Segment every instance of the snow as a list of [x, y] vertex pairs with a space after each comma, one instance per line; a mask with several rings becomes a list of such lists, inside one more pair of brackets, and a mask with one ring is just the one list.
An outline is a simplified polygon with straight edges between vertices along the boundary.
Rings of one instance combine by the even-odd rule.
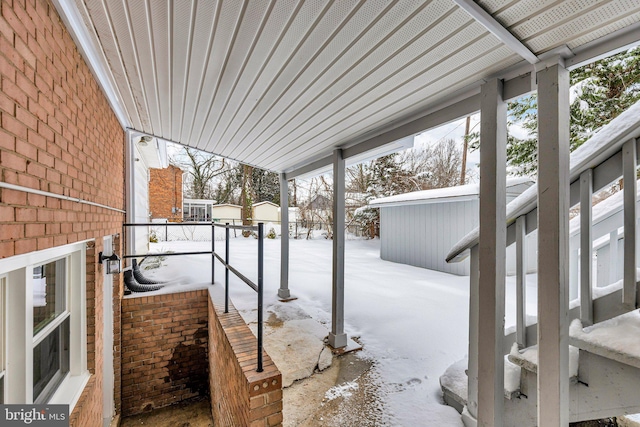
[[628, 338], [640, 336], [640, 313], [637, 309], [632, 311], [589, 327], [583, 329], [579, 319], [573, 321], [570, 327], [570, 335], [586, 342], [637, 358], [640, 358], [640, 341]]
[[[518, 350], [517, 345], [514, 345], [511, 350], [510, 357], [521, 362], [518, 363], [526, 369], [537, 372], [538, 358], [538, 347], [536, 346], [529, 347], [522, 350]], [[579, 348], [573, 346], [569, 346], [569, 378], [577, 377], [578, 373], [579, 355]]]
[[[412, 202], [425, 202], [430, 201], [435, 202], [452, 201], [459, 200], [466, 197], [477, 197], [479, 190], [479, 184], [469, 184], [458, 186], [418, 191], [401, 194], [375, 199], [369, 202], [369, 206], [374, 207], [387, 206]], [[533, 184], [533, 180], [526, 177], [519, 177], [517, 178], [509, 178], [506, 183], [507, 188], [516, 186], [522, 184]]]
[[325, 394], [325, 400], [330, 401], [335, 399], [339, 397], [350, 397], [353, 391], [357, 390], [359, 387], [357, 383], [353, 382], [349, 382], [336, 386], [335, 386], [328, 390]]
[[[462, 426], [460, 415], [452, 408], [443, 404], [439, 378], [452, 363], [467, 354], [469, 278], [380, 260], [379, 254], [380, 240], [351, 240], [346, 242], [345, 261], [345, 331], [349, 337], [359, 337], [364, 349], [355, 355], [373, 361], [371, 376], [379, 382], [378, 391], [385, 404], [388, 425], [408, 426], [423, 425]], [[265, 240], [265, 293], [264, 300], [265, 312], [276, 312], [279, 318], [298, 318], [301, 310], [329, 330], [331, 326], [331, 288], [332, 240], [290, 240], [289, 289], [297, 300], [282, 304], [277, 298], [280, 267], [280, 240]], [[150, 277], [172, 278], [171, 283], [159, 292], [175, 292], [188, 286], [207, 286], [211, 276], [211, 256], [166, 257], [160, 270], [143, 272]], [[230, 263], [254, 281], [257, 274], [257, 243], [255, 239], [236, 238], [230, 242]], [[230, 293], [232, 301], [246, 320], [255, 319], [256, 293], [231, 273]], [[152, 246], [166, 250], [208, 250], [209, 242], [163, 242]], [[216, 262], [216, 286], [224, 282], [224, 269]]]
[[[613, 120], [571, 154], [570, 159], [570, 176], [572, 180], [589, 167], [593, 167], [619, 149], [623, 143], [632, 138], [640, 137], [640, 101], [632, 106]], [[514, 220], [519, 216], [530, 211], [536, 205], [537, 199], [538, 186], [535, 184], [526, 190], [522, 194], [507, 205], [506, 217], [508, 223]], [[459, 241], [450, 251], [446, 258], [448, 262], [454, 260], [458, 261], [464, 259], [463, 253], [477, 243], [479, 231], [478, 226]]]

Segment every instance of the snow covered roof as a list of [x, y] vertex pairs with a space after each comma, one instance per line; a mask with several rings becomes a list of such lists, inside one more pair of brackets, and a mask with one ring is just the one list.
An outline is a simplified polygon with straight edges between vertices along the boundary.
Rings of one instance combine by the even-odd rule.
[[[598, 165], [621, 149], [622, 145], [631, 139], [640, 137], [640, 100], [613, 120], [572, 153], [570, 157], [570, 169], [569, 176], [571, 184], [578, 179], [582, 172]], [[537, 205], [537, 185], [533, 185], [525, 191], [508, 205], [506, 211], [507, 225], [511, 224], [520, 216], [533, 210]], [[451, 250], [447, 257], [447, 262], [458, 262], [466, 257], [465, 252], [478, 243], [479, 227], [476, 227], [456, 244]]]
[[[468, 184], [459, 186], [418, 191], [375, 199], [369, 202], [369, 205], [373, 207], [385, 207], [416, 204], [438, 203], [459, 201], [477, 199], [479, 192], [479, 184]], [[535, 183], [529, 178], [523, 177], [507, 179], [507, 195], [517, 195]]]

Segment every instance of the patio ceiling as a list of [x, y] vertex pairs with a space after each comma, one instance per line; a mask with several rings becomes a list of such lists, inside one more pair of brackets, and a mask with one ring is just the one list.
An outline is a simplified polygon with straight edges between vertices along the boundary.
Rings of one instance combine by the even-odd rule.
[[[478, 88], [486, 77], [512, 78], [532, 71], [544, 53], [561, 52], [571, 66], [640, 39], [640, 2], [636, 0], [577, 0], [573, 1], [513, 0], [413, 0], [313, 0], [189, 1], [135, 0], [57, 0], [53, 1], [101, 83], [124, 127], [275, 171], [289, 171], [325, 165], [333, 149], [352, 147], [353, 153], [380, 146], [479, 109]], [[530, 77], [524, 86], [515, 95], [532, 89]]]

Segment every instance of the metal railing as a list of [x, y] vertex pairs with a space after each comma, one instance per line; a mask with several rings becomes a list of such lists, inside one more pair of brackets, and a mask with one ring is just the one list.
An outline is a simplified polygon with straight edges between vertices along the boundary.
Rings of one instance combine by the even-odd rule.
[[[246, 226], [212, 223], [213, 227], [225, 227], [225, 260], [215, 251], [215, 239], [212, 239], [212, 254], [225, 266], [225, 313], [229, 312], [228, 304], [229, 302], [229, 271], [233, 272], [236, 276], [251, 288], [257, 292], [258, 319], [257, 320], [257, 367], [256, 372], [263, 372], [263, 279], [264, 257], [264, 224], [260, 223], [256, 226]], [[256, 284], [241, 273], [229, 264], [230, 247], [229, 243], [230, 239], [229, 233], [230, 229], [246, 231], [258, 231], [258, 279]], [[212, 276], [215, 263], [212, 262]]]
[[[229, 225], [229, 223], [221, 224], [213, 222], [209, 223], [200, 222], [196, 223], [154, 223], [125, 223], [122, 227], [156, 227], [160, 225], [164, 227], [182, 227], [186, 226], [201, 227], [206, 226], [211, 228], [211, 251], [172, 252], [137, 254], [123, 254], [124, 259], [130, 258], [175, 256], [192, 255], [211, 255], [212, 259], [211, 270], [211, 284], [215, 284], [215, 258], [219, 260], [225, 268], [225, 313], [229, 313], [229, 270], [258, 294], [257, 349], [257, 372], [263, 372], [263, 281], [264, 259], [264, 224], [259, 222], [257, 226]], [[230, 265], [229, 261], [230, 247], [230, 229], [246, 231], [258, 231], [258, 273], [257, 284], [250, 280], [237, 269]], [[215, 227], [225, 228], [225, 258], [215, 252]]]

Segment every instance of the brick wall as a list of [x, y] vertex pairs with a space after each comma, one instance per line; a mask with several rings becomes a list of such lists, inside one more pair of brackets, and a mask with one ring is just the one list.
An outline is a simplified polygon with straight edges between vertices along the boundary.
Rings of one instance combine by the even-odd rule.
[[207, 328], [208, 308], [207, 304], [208, 294], [206, 290], [193, 291], [153, 296], [122, 299], [122, 416], [128, 416], [173, 404], [192, 397], [208, 394], [208, 370], [207, 359], [208, 337]]
[[168, 218], [172, 220], [178, 220], [182, 219], [182, 212], [172, 212], [173, 206], [182, 210], [182, 170], [170, 164], [168, 168], [160, 169], [150, 169], [149, 192], [149, 201], [151, 218]]
[[[89, 201], [118, 209], [124, 209], [124, 133], [101, 90], [60, 19], [53, 5], [47, 0], [1, 0], [0, 5], [0, 181], [28, 188]], [[121, 233], [124, 215], [118, 211], [13, 189], [0, 188], [0, 259], [80, 241], [94, 239], [87, 251], [87, 298], [88, 368], [93, 375], [71, 415], [72, 425], [102, 425], [102, 266], [97, 263], [97, 255], [102, 249], [102, 237]], [[121, 294], [122, 283], [116, 279], [115, 286]], [[123, 253], [118, 244], [117, 253]]]
[[262, 427], [281, 426], [283, 418], [282, 411], [282, 375], [265, 351], [263, 354], [263, 373], [256, 372], [257, 362], [256, 350], [257, 340], [233, 305], [229, 303], [229, 313], [224, 313], [224, 296], [220, 287], [210, 288], [212, 297], [209, 301], [209, 382], [212, 412], [215, 426], [239, 426]]

